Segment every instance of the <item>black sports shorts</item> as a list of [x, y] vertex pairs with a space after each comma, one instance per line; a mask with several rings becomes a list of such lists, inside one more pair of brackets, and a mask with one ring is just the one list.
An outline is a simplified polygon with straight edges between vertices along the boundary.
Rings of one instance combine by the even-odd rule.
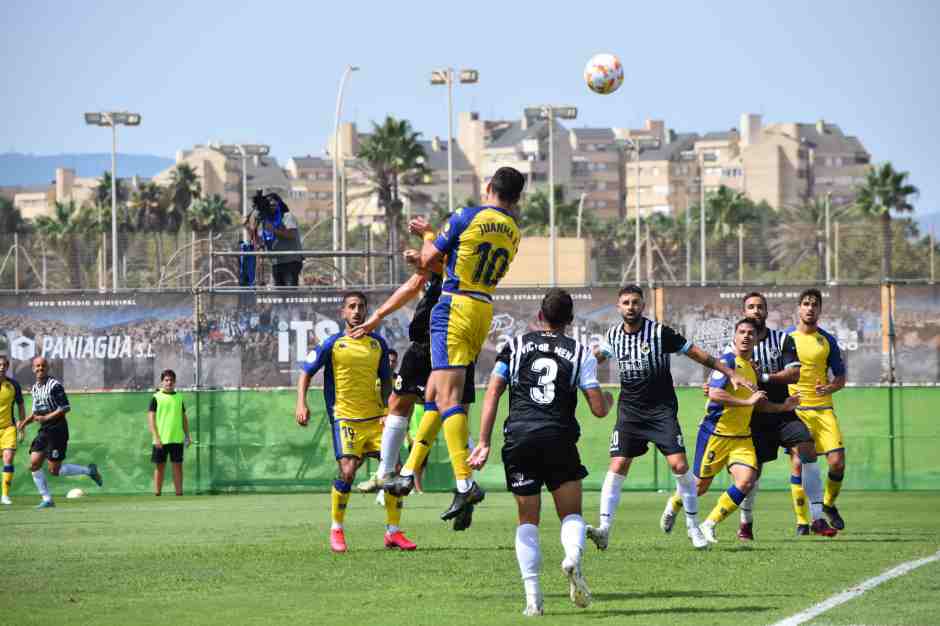
[[581, 462], [576, 443], [567, 438], [547, 439], [521, 439], [517, 441], [507, 440], [502, 449], [502, 459], [505, 472], [507, 489], [514, 494], [522, 496], [537, 495], [544, 484], [550, 493], [566, 482], [580, 480], [588, 476], [588, 472]]
[[36, 436], [31, 443], [30, 448], [30, 453], [35, 452], [42, 452], [49, 461], [61, 461], [66, 459], [69, 436], [69, 431], [67, 421], [61, 417], [58, 421], [41, 427]]
[[618, 420], [611, 436], [609, 452], [611, 457], [635, 458], [643, 455], [647, 452], [649, 443], [654, 443], [661, 453], [666, 456], [685, 451], [681, 428], [676, 417], [662, 419], [638, 421]]
[[[411, 343], [402, 357], [398, 373], [393, 382], [393, 392], [398, 395], [417, 395], [423, 403], [427, 382], [431, 372], [431, 360], [429, 344]], [[475, 363], [471, 363], [466, 370], [462, 404], [472, 404], [475, 400], [475, 392], [474, 381]]]
[[165, 464], [168, 455], [172, 463], [183, 463], [183, 453], [184, 447], [182, 443], [164, 443], [162, 448], [152, 447], [151, 461], [156, 464]]
[[778, 448], [790, 448], [804, 442], [812, 442], [812, 437], [807, 427], [793, 411], [787, 413], [765, 414], [755, 414], [752, 429], [752, 437], [759, 465], [778, 459]]

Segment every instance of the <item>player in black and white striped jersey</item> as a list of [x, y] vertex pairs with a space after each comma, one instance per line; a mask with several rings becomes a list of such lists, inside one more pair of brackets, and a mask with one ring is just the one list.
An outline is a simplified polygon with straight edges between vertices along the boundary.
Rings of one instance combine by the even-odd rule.
[[42, 498], [37, 508], [50, 508], [55, 506], [47, 484], [42, 465], [46, 461], [51, 474], [56, 476], [87, 475], [100, 487], [102, 483], [102, 478], [95, 463], [87, 466], [61, 463], [66, 458], [69, 436], [69, 431], [66, 415], [71, 408], [63, 385], [56, 379], [48, 375], [48, 361], [42, 357], [35, 357], [31, 362], [36, 381], [31, 390], [32, 400], [32, 413], [23, 421], [23, 428], [31, 422], [40, 424], [39, 432], [32, 442], [30, 448], [30, 463], [33, 480]]
[[650, 442], [654, 443], [667, 460], [674, 475], [686, 510], [687, 531], [694, 547], [701, 549], [709, 545], [698, 527], [696, 483], [688, 464], [678, 418], [678, 404], [670, 368], [670, 354], [681, 353], [709, 368], [715, 369], [727, 376], [735, 389], [740, 385], [752, 387], [745, 379], [693, 344], [670, 327], [642, 317], [645, 305], [642, 288], [631, 284], [619, 290], [617, 307], [624, 321], [608, 329], [605, 343], [598, 348], [598, 360], [616, 359], [620, 376], [621, 388], [618, 405], [618, 420], [611, 437], [610, 452], [611, 462], [602, 487], [600, 514], [600, 525], [596, 528], [588, 526], [587, 535], [602, 550], [607, 548], [610, 529], [619, 503], [622, 485], [633, 459], [646, 453]]

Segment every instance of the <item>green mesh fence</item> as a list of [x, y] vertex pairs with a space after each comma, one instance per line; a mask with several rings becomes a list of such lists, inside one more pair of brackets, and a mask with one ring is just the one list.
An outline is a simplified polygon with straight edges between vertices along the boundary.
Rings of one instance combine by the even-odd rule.
[[[329, 427], [320, 391], [311, 391], [307, 399], [313, 413], [310, 425], [303, 430], [293, 422], [295, 391], [183, 391], [195, 443], [187, 452], [184, 466], [185, 488], [188, 493], [287, 491], [326, 491], [336, 472]], [[935, 415], [940, 403], [940, 387], [847, 388], [835, 397], [847, 451], [846, 489], [936, 489], [940, 483], [940, 464], [934, 455], [940, 443], [940, 432]], [[150, 462], [150, 436], [145, 422], [150, 393], [71, 394], [69, 461], [77, 463], [97, 462], [105, 478], [105, 493], [120, 494], [151, 493], [153, 468]], [[615, 418], [595, 419], [581, 402], [581, 456], [590, 473], [584, 487], [599, 490], [608, 462], [608, 439]], [[672, 489], [674, 484], [662, 456], [651, 451], [634, 462], [625, 489]], [[699, 388], [680, 388], [680, 418], [690, 455], [705, 401]], [[448, 490], [453, 484], [444, 440], [440, 439], [430, 454], [425, 486], [432, 490]], [[27, 465], [29, 441], [36, 431], [31, 425], [27, 440], [19, 446], [13, 495], [35, 494]], [[497, 427], [490, 462], [478, 478], [489, 489], [505, 489], [499, 454], [502, 441]], [[782, 490], [788, 483], [789, 464], [782, 459], [767, 466], [761, 488]], [[85, 478], [50, 478], [53, 494], [60, 495], [76, 485], [95, 492], [96, 487]], [[471, 412], [471, 431], [476, 431], [479, 421], [479, 403]], [[362, 477], [375, 468], [374, 460], [359, 472]], [[506, 415], [502, 404], [499, 421]]]

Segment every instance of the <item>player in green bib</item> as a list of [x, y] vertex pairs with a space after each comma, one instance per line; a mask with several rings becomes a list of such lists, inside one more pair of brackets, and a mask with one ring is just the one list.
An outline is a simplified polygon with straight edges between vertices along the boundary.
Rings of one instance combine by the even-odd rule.
[[175, 492], [177, 496], [183, 495], [183, 450], [191, 444], [189, 426], [182, 395], [175, 391], [176, 373], [168, 368], [161, 373], [161, 388], [152, 396], [148, 411], [148, 423], [153, 442], [151, 459], [155, 466], [154, 477], [154, 494], [160, 497], [164, 480], [167, 456], [170, 458]]

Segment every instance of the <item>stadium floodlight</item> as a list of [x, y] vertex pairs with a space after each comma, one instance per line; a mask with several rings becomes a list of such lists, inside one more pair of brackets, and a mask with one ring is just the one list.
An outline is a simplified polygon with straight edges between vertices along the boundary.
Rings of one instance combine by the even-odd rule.
[[[253, 156], [267, 156], [270, 152], [270, 146], [263, 144], [212, 144], [211, 148], [220, 152], [227, 157], [240, 157], [242, 169], [242, 214], [243, 220], [248, 214], [247, 168], [247, 158]], [[247, 229], [243, 229], [243, 240], [247, 242], [248, 238]]]
[[[448, 143], [447, 148], [448, 170], [448, 209], [451, 214], [454, 210], [453, 171], [453, 148], [454, 144], [453, 133], [453, 93], [454, 69], [449, 67], [431, 71], [430, 85], [446, 85], [448, 90], [447, 94], [448, 100]], [[470, 84], [478, 82], [479, 72], [474, 69], [460, 69], [458, 81], [463, 84]]]
[[143, 117], [138, 113], [133, 113], [125, 111], [113, 111], [109, 112], [85, 112], [84, 118], [87, 125], [106, 127], [112, 127], [112, 169], [111, 176], [112, 212], [112, 286], [115, 292], [118, 288], [118, 251], [117, 228], [117, 189], [116, 158], [117, 126], [121, 125], [130, 126], [140, 126]]
[[549, 144], [549, 185], [550, 225], [550, 273], [549, 278], [550, 286], [555, 287], [557, 283], [557, 274], [556, 270], [557, 262], [555, 220], [554, 159], [554, 118], [558, 118], [572, 120], [577, 118], [577, 107], [565, 105], [540, 105], [538, 106], [524, 108], [525, 116], [541, 119], [547, 119], [549, 134], [548, 140]]

